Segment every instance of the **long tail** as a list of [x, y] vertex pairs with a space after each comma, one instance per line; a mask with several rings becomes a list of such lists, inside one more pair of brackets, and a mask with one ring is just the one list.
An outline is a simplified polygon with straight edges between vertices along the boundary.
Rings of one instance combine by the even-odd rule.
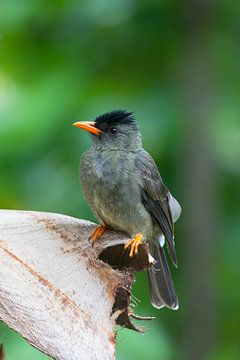
[[157, 262], [148, 270], [148, 279], [150, 295], [151, 301], [153, 306], [159, 309], [165, 306], [174, 310], [176, 310], [179, 308], [178, 301], [174, 285], [172, 279], [171, 275], [164, 250], [159, 244], [154, 244], [150, 250], [151, 254]]

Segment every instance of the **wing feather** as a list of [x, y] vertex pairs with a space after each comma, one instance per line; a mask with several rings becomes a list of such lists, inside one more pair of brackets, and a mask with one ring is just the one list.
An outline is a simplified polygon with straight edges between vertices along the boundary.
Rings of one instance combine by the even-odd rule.
[[173, 218], [170, 207], [169, 202], [172, 196], [164, 184], [161, 177], [157, 167], [150, 155], [146, 151], [141, 150], [135, 160], [135, 164], [140, 176], [141, 180], [140, 184], [142, 200], [145, 207], [152, 217], [158, 224], [162, 232], [165, 237], [169, 254], [176, 267], [177, 265], [177, 260], [174, 239], [174, 229]]

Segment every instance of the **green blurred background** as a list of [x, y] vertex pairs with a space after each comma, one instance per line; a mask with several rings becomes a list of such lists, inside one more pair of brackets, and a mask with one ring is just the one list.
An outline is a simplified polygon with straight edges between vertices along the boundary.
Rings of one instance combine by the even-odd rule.
[[[240, 247], [239, 225], [240, 219], [240, 103], [240, 49], [239, 44], [240, 2], [228, 0], [217, 1], [197, 0], [123, 0], [119, 1], [97, 0], [60, 0], [56, 1], [14, 0], [0, 0], [0, 208], [51, 211], [94, 220], [92, 215], [81, 194], [78, 177], [79, 156], [91, 143], [90, 137], [70, 125], [77, 120], [92, 120], [99, 114], [118, 108], [134, 111], [143, 133], [144, 146], [153, 155], [167, 185], [182, 205], [183, 213], [176, 227], [176, 240], [179, 263], [179, 270], [172, 269], [181, 305], [179, 312], [164, 309], [157, 312], [149, 303], [145, 274], [137, 274], [137, 282], [134, 287], [134, 293], [141, 301], [134, 310], [139, 314], [156, 316], [156, 320], [147, 324], [147, 333], [143, 336], [124, 329], [118, 329], [117, 346], [117, 360], [179, 360], [240, 360], [240, 302], [239, 269]], [[4, 325], [0, 325], [0, 343], [4, 343], [7, 360], [38, 360], [46, 358]]]

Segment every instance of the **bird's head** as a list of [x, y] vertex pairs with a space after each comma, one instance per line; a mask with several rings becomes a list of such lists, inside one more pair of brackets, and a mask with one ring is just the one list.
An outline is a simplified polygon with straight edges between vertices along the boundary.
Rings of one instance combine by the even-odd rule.
[[140, 131], [138, 126], [132, 113], [133, 112], [129, 112], [120, 110], [114, 110], [114, 111], [106, 113], [97, 117], [94, 122], [77, 122], [73, 124], [75, 126], [85, 130], [92, 134], [93, 139], [94, 143], [97, 147], [113, 149], [117, 149], [134, 150], [139, 148], [142, 146], [141, 137]]

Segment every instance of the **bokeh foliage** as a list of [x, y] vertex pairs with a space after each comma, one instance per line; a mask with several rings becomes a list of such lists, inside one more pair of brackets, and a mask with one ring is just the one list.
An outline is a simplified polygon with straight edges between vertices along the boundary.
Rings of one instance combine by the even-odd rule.
[[[156, 320], [148, 325], [149, 331], [143, 336], [118, 328], [117, 348], [119, 360], [134, 359], [168, 360], [192, 358], [184, 356], [186, 339], [185, 325], [192, 320], [184, 315], [191, 290], [186, 284], [189, 275], [184, 272], [184, 265], [188, 260], [184, 229], [188, 226], [184, 213], [184, 203], [191, 200], [198, 189], [185, 189], [184, 180], [188, 158], [184, 151], [185, 144], [189, 142], [191, 151], [191, 135], [195, 128], [188, 128], [187, 116], [191, 98], [182, 94], [186, 82], [188, 87], [186, 94], [191, 93], [191, 83], [186, 80], [189, 67], [195, 60], [190, 56], [197, 49], [206, 63], [208, 71], [202, 70], [202, 78], [208, 78], [210, 91], [210, 109], [206, 135], [213, 160], [214, 178], [216, 221], [214, 227], [215, 235], [213, 249], [212, 268], [192, 269], [192, 278], [198, 271], [208, 276], [207, 270], [211, 271], [214, 302], [214, 335], [202, 358], [210, 360], [234, 360], [240, 358], [239, 329], [239, 265], [240, 247], [239, 243], [240, 197], [240, 120], [239, 98], [240, 92], [239, 52], [239, 34], [240, 2], [224, 0], [207, 6], [205, 1], [145, 0], [123, 0], [116, 2], [105, 0], [60, 0], [51, 2], [44, 0], [0, 0], [0, 208], [36, 210], [58, 212], [92, 220], [94, 219], [81, 194], [78, 177], [79, 156], [91, 143], [90, 138], [70, 125], [76, 120], [92, 120], [96, 115], [117, 108], [133, 110], [142, 129], [145, 148], [151, 153], [159, 166], [165, 182], [183, 205], [182, 219], [176, 226], [176, 238], [180, 267], [173, 273], [182, 306], [179, 312], [164, 310], [158, 311], [152, 308], [148, 298], [145, 274], [138, 274], [134, 294], [142, 301], [134, 308], [137, 313], [156, 316]], [[46, 358], [5, 326], [0, 326], [0, 342], [4, 343], [8, 360], [38, 360]], [[196, 102], [199, 112], [204, 105], [200, 92]], [[205, 311], [199, 302], [195, 310], [201, 313]], [[199, 232], [204, 225], [199, 217]], [[201, 145], [198, 150], [201, 157]]]

